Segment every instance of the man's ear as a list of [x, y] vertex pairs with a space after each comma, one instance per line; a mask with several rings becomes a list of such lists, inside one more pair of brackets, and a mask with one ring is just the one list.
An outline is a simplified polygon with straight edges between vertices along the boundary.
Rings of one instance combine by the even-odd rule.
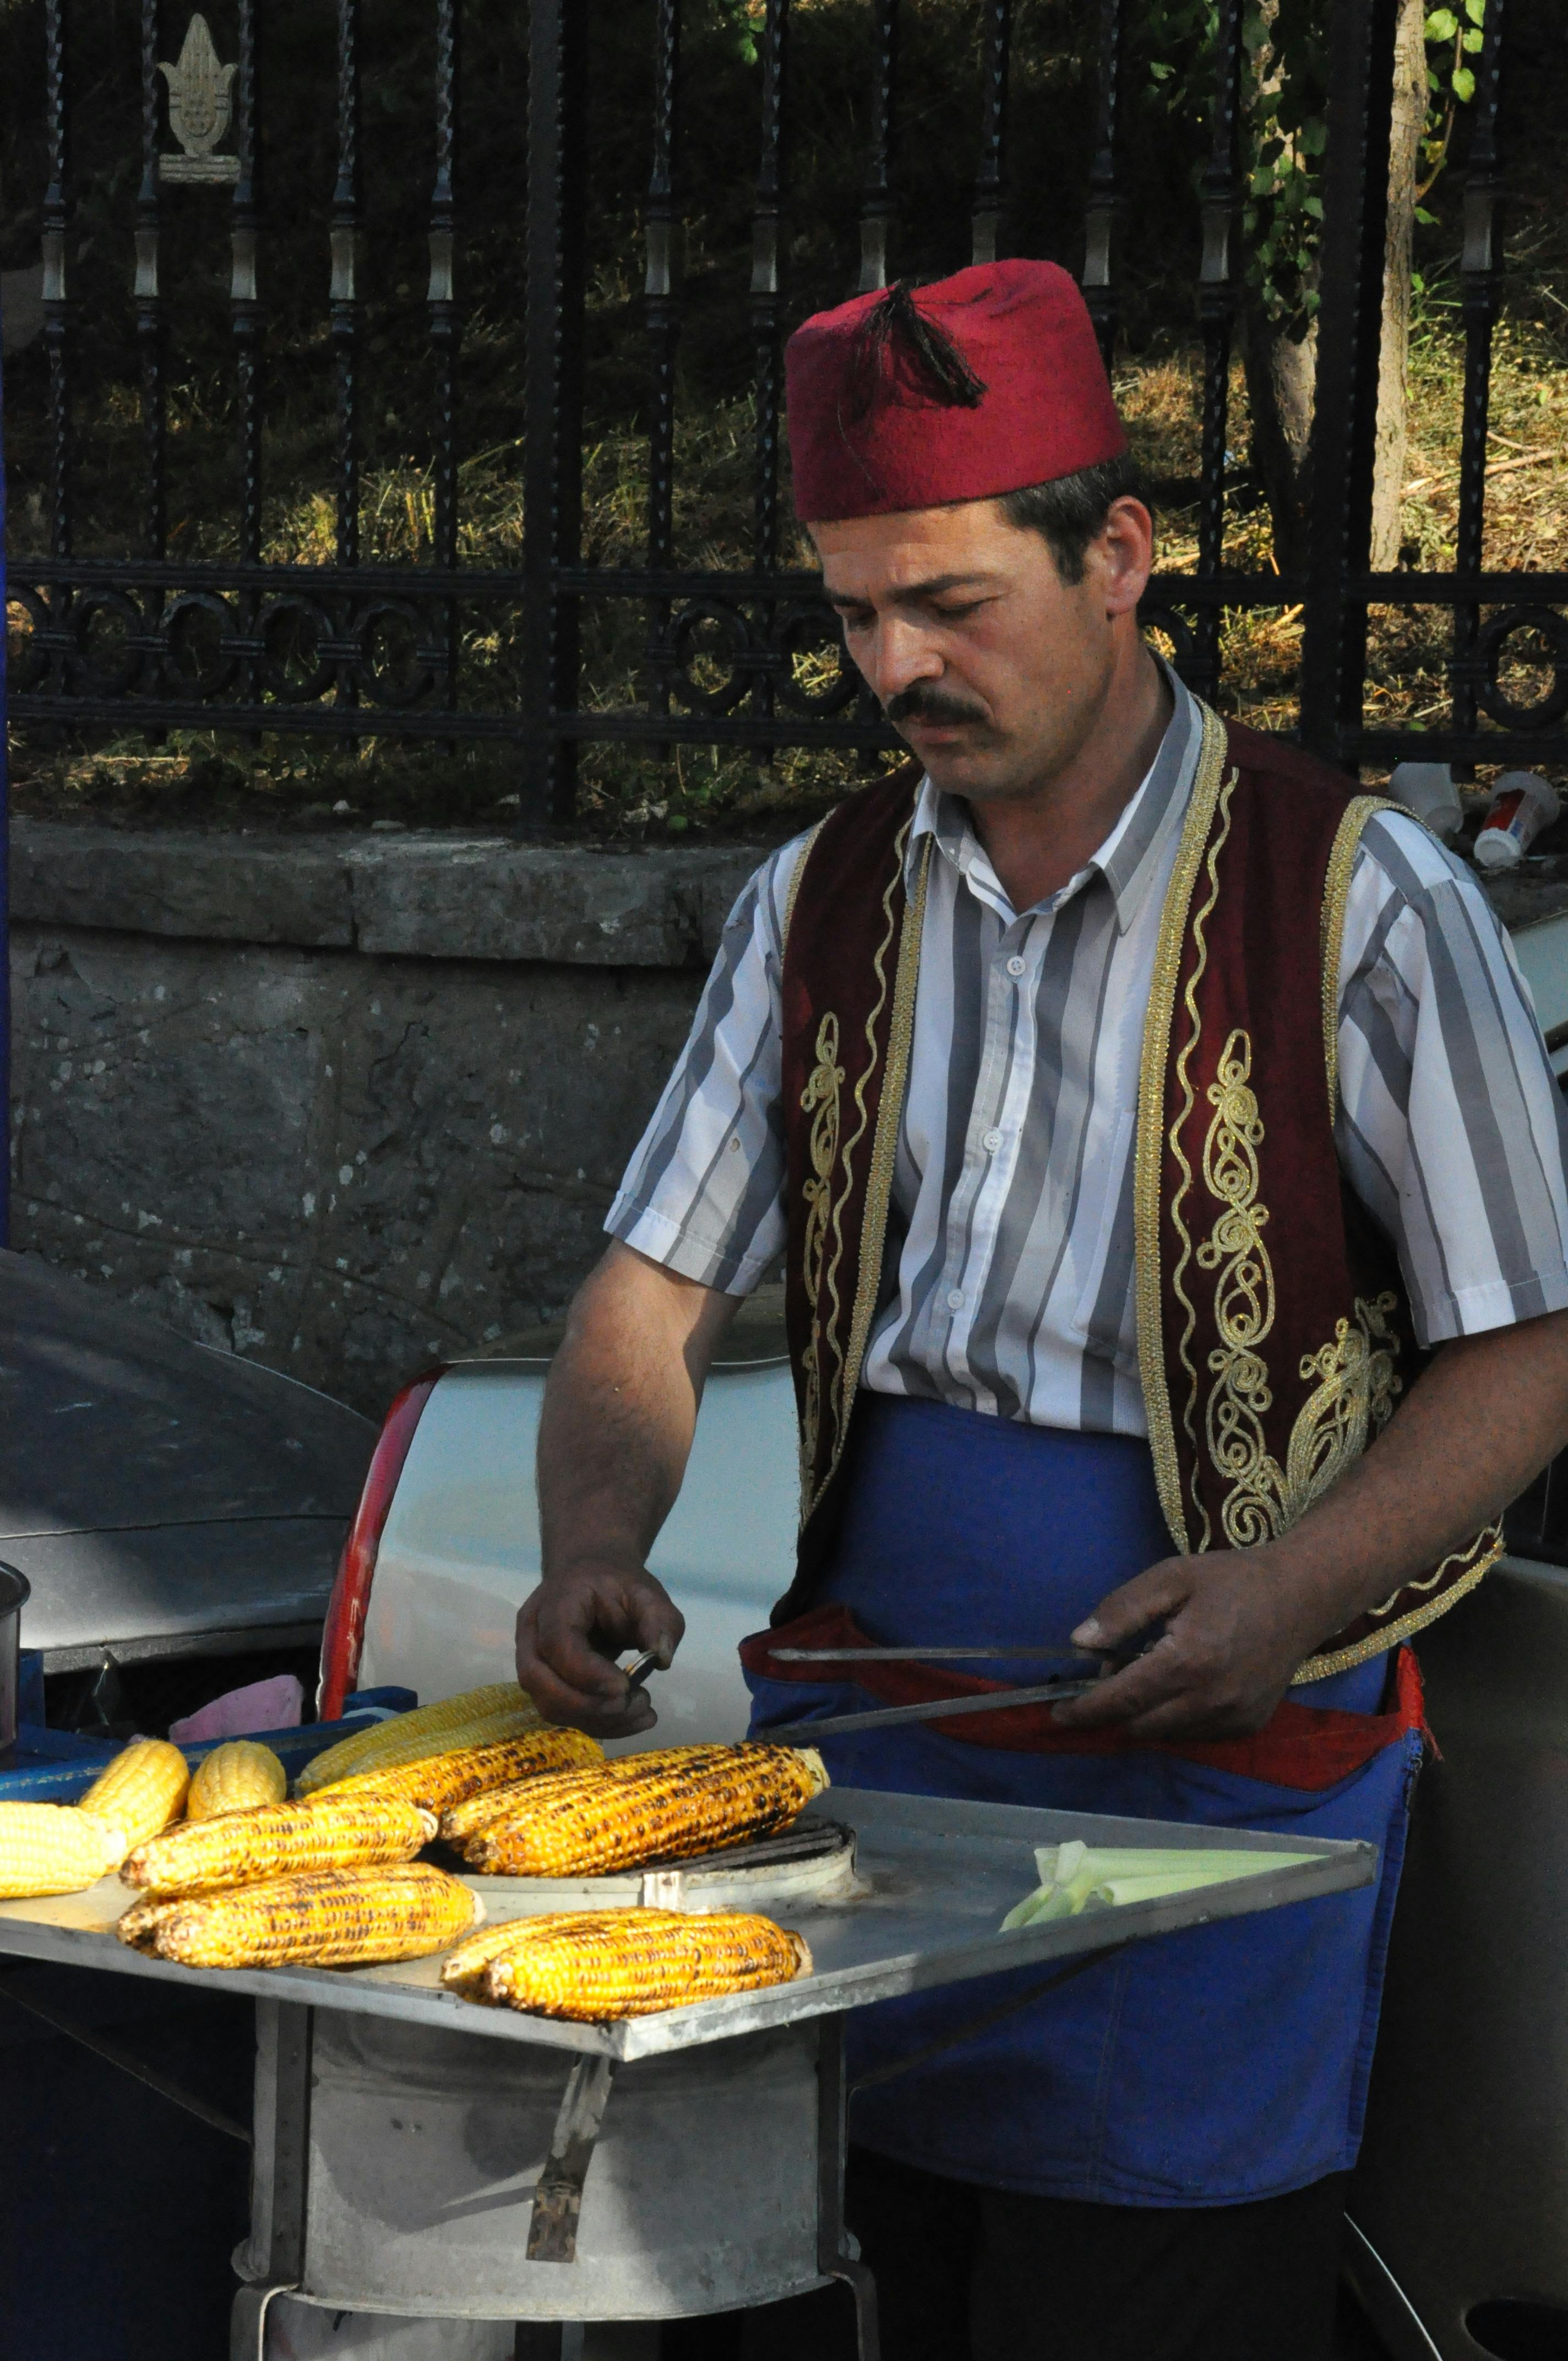
[[1135, 496], [1124, 495], [1111, 503], [1103, 525], [1091, 548], [1101, 576], [1106, 614], [1113, 616], [1135, 610], [1146, 587], [1154, 564], [1154, 526], [1149, 509]]

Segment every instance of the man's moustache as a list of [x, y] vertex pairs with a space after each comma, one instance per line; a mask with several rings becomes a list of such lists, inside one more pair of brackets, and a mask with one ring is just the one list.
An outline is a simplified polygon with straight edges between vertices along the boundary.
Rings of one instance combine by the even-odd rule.
[[884, 708], [888, 719], [896, 726], [907, 720], [925, 721], [941, 725], [983, 722], [986, 717], [981, 708], [930, 687], [916, 685], [889, 700]]

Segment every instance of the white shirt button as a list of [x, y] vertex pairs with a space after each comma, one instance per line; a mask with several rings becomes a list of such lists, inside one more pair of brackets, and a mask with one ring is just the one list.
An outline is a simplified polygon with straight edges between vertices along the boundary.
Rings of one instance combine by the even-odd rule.
[[961, 1290], [955, 1288], [948, 1290], [947, 1297], [947, 1302], [949, 1309], [956, 1312], [963, 1308], [964, 1297]]
[[1025, 961], [1016, 953], [1009, 957], [1006, 962], [1006, 972], [1015, 979], [1025, 973]]
[[982, 1135], [981, 1145], [989, 1152], [994, 1152], [1003, 1145], [1003, 1134], [999, 1128], [992, 1127]]

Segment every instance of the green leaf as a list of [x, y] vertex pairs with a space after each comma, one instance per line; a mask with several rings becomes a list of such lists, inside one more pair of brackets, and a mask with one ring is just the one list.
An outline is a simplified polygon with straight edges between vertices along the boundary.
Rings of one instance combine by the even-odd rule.
[[1484, 25], [1485, 18], [1486, 0], [1464, 0], [1465, 13], [1475, 26]]
[[[1424, 293], [1426, 290], [1426, 282], [1420, 271], [1412, 270], [1411, 275], [1411, 286], [1413, 291], [1418, 293]], [[1428, 216], [1423, 216], [1429, 220], [1433, 217]]]
[[1436, 226], [1438, 217], [1423, 207], [1418, 205], [1415, 210], [1415, 219], [1421, 226]]
[[1321, 199], [1315, 195], [1309, 195], [1305, 200], [1305, 210], [1313, 219], [1321, 220], [1323, 216], [1323, 204]]
[[1317, 156], [1324, 152], [1326, 146], [1327, 126], [1321, 117], [1310, 117], [1303, 123], [1299, 137], [1299, 144], [1303, 153], [1310, 157]]
[[1455, 97], [1463, 104], [1468, 104], [1473, 99], [1475, 91], [1475, 75], [1471, 69], [1464, 66], [1455, 66], [1453, 76], [1453, 86]]
[[1434, 43], [1445, 43], [1453, 40], [1457, 29], [1457, 20], [1453, 10], [1447, 7], [1441, 7], [1430, 13], [1426, 17], [1424, 29], [1427, 41]]
[[1467, 28], [1462, 36], [1462, 46], [1464, 51], [1472, 53], [1480, 52], [1484, 44], [1484, 36], [1481, 30], [1474, 28]]

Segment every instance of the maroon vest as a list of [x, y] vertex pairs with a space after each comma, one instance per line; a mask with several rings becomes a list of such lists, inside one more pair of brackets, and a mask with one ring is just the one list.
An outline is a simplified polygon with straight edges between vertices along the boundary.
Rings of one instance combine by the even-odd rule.
[[[1335, 1151], [1337, 980], [1346, 895], [1360, 829], [1381, 804], [1305, 756], [1204, 710], [1202, 746], [1160, 929], [1144, 1038], [1135, 1179], [1135, 1279], [1142, 1383], [1160, 1503], [1177, 1552], [1249, 1546], [1280, 1535], [1335, 1482], [1381, 1429], [1421, 1366], [1395, 1252], [1343, 1185]], [[887, 1233], [894, 1161], [913, 1039], [928, 839], [907, 892], [905, 858], [920, 774], [911, 763], [836, 809], [808, 841], [792, 889], [783, 983], [783, 1078], [787, 1151], [786, 1312], [801, 1432], [802, 1520], [796, 1579], [773, 1621], [805, 1611], [837, 1530], [856, 1393], [870, 1333], [894, 1281]], [[1502, 1546], [1494, 1526], [1339, 1632], [1296, 1676], [1305, 1680], [1345, 1669], [1420, 1629], [1479, 1580]]]

